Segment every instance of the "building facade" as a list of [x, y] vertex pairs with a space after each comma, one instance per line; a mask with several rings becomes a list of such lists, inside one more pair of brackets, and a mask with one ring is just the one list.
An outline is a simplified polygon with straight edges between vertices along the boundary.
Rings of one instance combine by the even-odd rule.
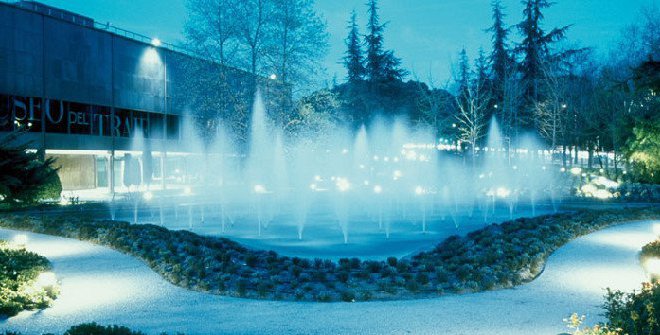
[[233, 68], [223, 68], [163, 45], [157, 40], [98, 23], [89, 18], [31, 1], [22, 1], [12, 4], [0, 2], [0, 133], [21, 129], [27, 132], [26, 137], [34, 148], [45, 150], [46, 155], [55, 156], [65, 190], [106, 188], [114, 194], [116, 188], [129, 186], [125, 173], [132, 158], [138, 161], [143, 179], [166, 185], [180, 181], [186, 155], [191, 151], [186, 145], [183, 123], [195, 110], [190, 85], [185, 84], [192, 64], [203, 62], [205, 67], [227, 74], [229, 90], [251, 103], [256, 87], [266, 84], [284, 92], [288, 90], [286, 85], [251, 75]]

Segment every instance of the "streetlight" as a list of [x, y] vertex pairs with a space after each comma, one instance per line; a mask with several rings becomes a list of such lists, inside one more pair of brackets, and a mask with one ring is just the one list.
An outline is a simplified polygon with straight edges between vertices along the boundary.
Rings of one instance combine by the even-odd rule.
[[151, 43], [154, 47], [158, 47], [161, 46], [162, 42], [159, 38], [153, 38], [151, 41]]
[[277, 75], [275, 74], [271, 74], [269, 77], [269, 79], [273, 80], [277, 80]]

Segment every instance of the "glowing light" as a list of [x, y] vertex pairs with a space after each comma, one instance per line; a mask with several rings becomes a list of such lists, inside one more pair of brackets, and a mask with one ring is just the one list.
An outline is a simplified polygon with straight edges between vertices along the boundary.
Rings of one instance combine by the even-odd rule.
[[415, 194], [418, 195], [422, 195], [426, 193], [426, 190], [421, 186], [417, 186], [415, 189]]
[[149, 191], [147, 193], [146, 191], [143, 195], [144, 200], [149, 201], [153, 199], [153, 193]]
[[339, 191], [344, 192], [349, 190], [350, 186], [350, 184], [347, 179], [343, 178], [337, 178], [337, 180], [336, 185]]
[[316, 175], [315, 177], [314, 175], [314, 180], [318, 182], [322, 181], [322, 179], [320, 175]]
[[370, 182], [368, 180], [364, 180], [363, 184], [366, 186], [369, 186]]
[[151, 41], [151, 43], [154, 47], [158, 47], [161, 46], [162, 42], [159, 38], [153, 38]]
[[380, 160], [379, 159], [379, 156], [375, 155], [374, 157], [373, 155], [373, 160], [376, 161]]
[[393, 160], [395, 162], [399, 162], [399, 158], [398, 157], [394, 157]]
[[28, 241], [27, 235], [23, 234], [17, 234], [13, 239], [13, 244], [17, 246], [22, 246], [24, 247], [27, 243], [27, 239]]
[[360, 164], [359, 167], [361, 169], [365, 169], [365, 165], [364, 164]]
[[600, 173], [604, 173], [604, 169], [602, 168], [600, 168], [599, 171]]
[[383, 193], [382, 192], [382, 187], [379, 185], [375, 185], [373, 189], [373, 192], [377, 194]]
[[512, 168], [513, 170], [517, 170], [518, 168], [515, 164]]
[[417, 153], [415, 151], [411, 150], [406, 152], [405, 157], [408, 160], [416, 160], [417, 158]]
[[259, 194], [263, 194], [267, 193], [267, 190], [265, 186], [264, 185], [256, 184], [253, 189], [255, 193]]
[[608, 190], [602, 189], [597, 189], [593, 194], [594, 197], [600, 199], [609, 199], [615, 196], [610, 192]]
[[382, 161], [389, 162], [389, 157], [387, 156], [386, 156], [382, 159], [384, 160]]
[[656, 235], [660, 235], [660, 224], [657, 223], [653, 225], [653, 233]]
[[646, 272], [654, 276], [656, 276], [660, 275], [660, 259], [655, 257], [652, 257], [644, 261], [644, 268]]
[[39, 274], [36, 281], [35, 282], [34, 286], [38, 288], [45, 288], [52, 287], [56, 285], [57, 285], [57, 279], [54, 273], [52, 272], [44, 272]]
[[600, 176], [591, 181], [596, 185], [598, 185], [603, 186], [609, 188], [616, 188], [620, 185], [618, 183], [607, 178], [602, 176]]
[[498, 188], [497, 188], [495, 193], [498, 197], [503, 198], [504, 198], [508, 197], [511, 193], [512, 192], [508, 189], [504, 187], [500, 187]]
[[269, 77], [269, 79], [273, 80], [277, 80], [277, 78], [278, 78], [276, 74], [271, 74]]
[[317, 185], [315, 184], [310, 184], [310, 189], [315, 190], [317, 189]]
[[456, 128], [457, 126], [457, 124], [456, 123], [452, 123], [452, 128]]
[[397, 180], [401, 178], [402, 176], [402, 172], [399, 170], [395, 170], [393, 173], [393, 180]]
[[561, 168], [560, 169], [561, 172], [565, 172], [567, 170], [563, 167]]
[[575, 167], [570, 169], [571, 174], [576, 175], [580, 175], [582, 173], [582, 169], [578, 167]]
[[342, 154], [346, 154], [350, 151], [347, 149], [343, 149], [342, 152]]
[[480, 179], [484, 179], [485, 178], [485, 174], [481, 173], [483, 174], [481, 174], [477, 177]]
[[186, 186], [184, 189], [184, 193], [185, 195], [189, 195], [192, 194], [192, 188], [190, 186]]
[[580, 190], [586, 195], [590, 196], [598, 190], [598, 188], [594, 185], [590, 184], [586, 184], [586, 185], [581, 186]]
[[61, 197], [59, 203], [61, 206], [65, 206], [69, 204], [69, 202], [65, 197]]
[[30, 122], [28, 122], [27, 126], [30, 127], [32, 127], [33, 124]]

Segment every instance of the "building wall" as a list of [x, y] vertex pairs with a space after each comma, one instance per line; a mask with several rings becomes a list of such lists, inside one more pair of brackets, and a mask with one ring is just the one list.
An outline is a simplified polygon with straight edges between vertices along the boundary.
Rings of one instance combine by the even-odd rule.
[[[226, 67], [112, 33], [103, 29], [90, 27], [94, 23], [89, 19], [85, 26], [0, 2], [0, 132], [6, 131], [30, 124], [29, 132], [46, 134], [31, 136], [45, 149], [129, 150], [130, 138], [142, 128], [150, 129], [145, 134], [154, 149], [169, 148], [169, 151], [186, 150], [179, 136], [184, 117], [192, 114], [219, 115], [226, 121], [241, 125], [247, 124], [256, 86], [262, 87], [269, 105], [285, 106], [267, 96], [269, 92], [280, 92], [272, 95], [288, 101], [290, 97], [290, 88], [275, 81], [255, 77], [241, 70]], [[244, 129], [238, 138], [247, 138]]]
[[41, 96], [43, 92], [43, 17], [29, 12], [15, 9], [5, 4], [0, 4], [0, 92], [11, 94], [29, 96]]

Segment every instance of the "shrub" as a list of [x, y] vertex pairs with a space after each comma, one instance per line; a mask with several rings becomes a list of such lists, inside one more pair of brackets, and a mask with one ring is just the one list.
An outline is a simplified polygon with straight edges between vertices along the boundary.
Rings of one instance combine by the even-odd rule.
[[102, 326], [95, 323], [88, 323], [75, 326], [73, 326], [64, 333], [64, 335], [145, 335], [144, 333], [137, 331], [133, 331], [126, 327], [122, 326], [112, 325], [114, 326]]
[[640, 291], [629, 293], [618, 291], [607, 290], [604, 303], [605, 315], [609, 321], [610, 325], [615, 328], [620, 328], [624, 334], [660, 334], [660, 283], [645, 283]]
[[392, 267], [396, 267], [397, 265], [397, 258], [395, 257], [388, 257], [387, 260], [387, 264]]
[[11, 248], [5, 243], [0, 240], [0, 315], [5, 316], [13, 316], [23, 310], [42, 309], [50, 306], [59, 293], [59, 288], [57, 285], [53, 286], [33, 287], [40, 274], [50, 269], [50, 263], [46, 258], [22, 249], [15, 249]]
[[345, 302], [354, 302], [355, 300], [355, 293], [351, 291], [343, 291], [341, 294], [341, 300]]

